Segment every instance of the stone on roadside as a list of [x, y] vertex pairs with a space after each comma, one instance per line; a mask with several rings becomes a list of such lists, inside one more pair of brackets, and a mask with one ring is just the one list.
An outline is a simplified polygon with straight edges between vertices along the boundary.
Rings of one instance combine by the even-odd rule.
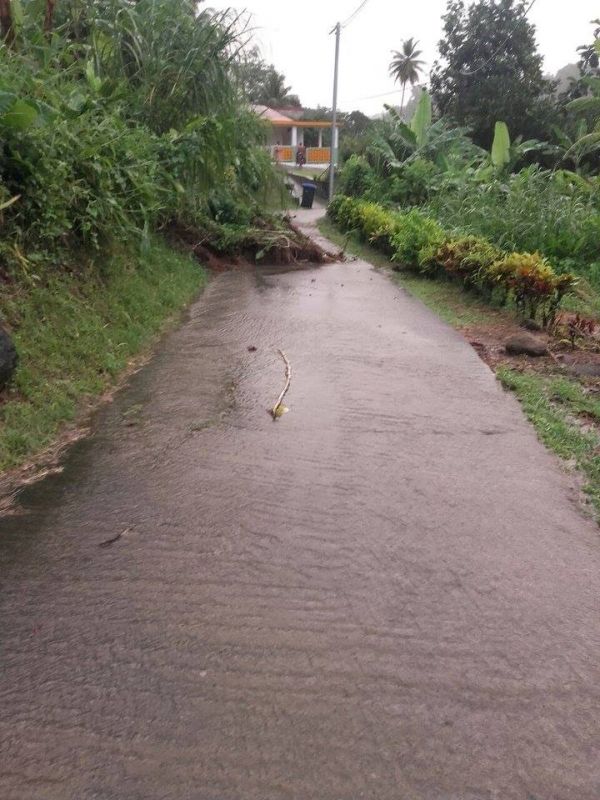
[[542, 327], [540, 323], [533, 319], [524, 319], [519, 325], [527, 330], [538, 332], [542, 330]]
[[589, 363], [577, 363], [567, 366], [567, 373], [576, 377], [600, 377], [600, 363], [597, 362], [593, 363], [587, 362]]
[[0, 390], [4, 388], [10, 381], [17, 365], [18, 359], [16, 349], [9, 335], [0, 327]]
[[528, 333], [512, 335], [505, 343], [505, 349], [508, 355], [526, 355], [534, 357], [540, 357], [548, 354], [548, 349], [545, 343], [538, 338]]

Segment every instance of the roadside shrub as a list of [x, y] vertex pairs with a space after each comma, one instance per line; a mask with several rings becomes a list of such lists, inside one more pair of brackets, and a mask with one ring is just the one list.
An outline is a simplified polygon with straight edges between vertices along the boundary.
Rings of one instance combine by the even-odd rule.
[[357, 155], [352, 155], [346, 162], [341, 172], [340, 179], [340, 191], [344, 194], [351, 197], [361, 197], [365, 195], [372, 186], [374, 175], [373, 171], [367, 160], [363, 156]]
[[374, 246], [381, 251], [391, 255], [392, 251], [391, 239], [396, 229], [398, 215], [393, 212], [389, 211], [374, 203], [362, 202], [357, 207], [357, 215], [359, 219], [361, 235]]
[[387, 179], [381, 188], [385, 199], [403, 206], [414, 206], [426, 203], [436, 183], [440, 170], [433, 162], [421, 158], [417, 158], [402, 166], [398, 174]]
[[342, 194], [335, 194], [329, 203], [327, 207], [327, 215], [335, 224], [339, 224], [339, 212], [341, 207], [343, 203], [346, 199]]
[[375, 204], [370, 204], [353, 198], [342, 195], [336, 195], [328, 207], [328, 214], [337, 225], [344, 231], [356, 231], [359, 235], [364, 236], [363, 225], [363, 221], [366, 208], [371, 207], [375, 208]]
[[333, 198], [328, 207], [328, 213], [333, 222], [337, 225], [344, 231], [350, 231], [353, 227], [354, 213], [357, 205], [357, 201], [340, 194]]
[[392, 260], [399, 265], [413, 268], [419, 266], [421, 254], [441, 245], [445, 238], [444, 230], [436, 221], [427, 217], [418, 210], [414, 209], [406, 213], [397, 214], [395, 228], [391, 241], [393, 252]]
[[473, 235], [481, 236], [508, 252], [540, 252], [555, 262], [568, 261], [570, 267], [597, 284], [597, 275], [589, 273], [589, 265], [600, 260], [600, 185], [595, 179], [587, 182], [583, 179], [572, 185], [566, 184], [563, 174], [530, 167], [504, 179], [482, 180], [476, 171], [466, 171], [457, 176], [451, 173], [445, 181], [439, 181], [439, 191], [433, 192], [423, 210], [438, 220], [445, 226]]
[[163, 208], [175, 204], [176, 190], [169, 184], [158, 158], [159, 139], [142, 125], [133, 130], [115, 114], [99, 114], [94, 111], [69, 119], [60, 117], [23, 131], [7, 129], [3, 131], [4, 145], [0, 160], [0, 176], [11, 193], [21, 198], [6, 212], [2, 234], [29, 249], [71, 245], [97, 248], [112, 238], [123, 240], [139, 236], [144, 229], [155, 224]]
[[459, 280], [469, 287], [476, 287], [484, 291], [488, 282], [487, 275], [487, 269], [502, 257], [502, 251], [481, 237], [469, 236], [446, 241], [439, 247], [435, 249], [429, 249], [421, 255], [421, 267], [423, 271], [433, 271], [441, 269], [447, 276]]
[[244, 225], [249, 225], [252, 217], [252, 210], [248, 205], [236, 201], [228, 191], [219, 188], [211, 191], [208, 195], [208, 209], [213, 220], [221, 224]]
[[575, 276], [568, 273], [557, 275], [546, 259], [538, 253], [512, 253], [491, 265], [486, 269], [488, 280], [504, 288], [507, 297], [512, 295], [519, 313], [532, 319], [540, 315], [543, 324], [547, 324], [553, 320], [560, 303], [565, 294], [572, 290], [576, 282]]
[[572, 291], [577, 281], [572, 273], [557, 274], [547, 260], [538, 253], [506, 253], [483, 237], [471, 236], [451, 238], [437, 222], [415, 209], [405, 213], [390, 211], [377, 204], [337, 194], [328, 207], [328, 215], [344, 231], [354, 230], [380, 250], [390, 255], [395, 263], [408, 268], [418, 268], [424, 273], [435, 274], [440, 273], [459, 281], [466, 287], [476, 291], [489, 300], [494, 291], [504, 303], [510, 298], [514, 300], [518, 313], [533, 319], [539, 318], [544, 326], [552, 321], [564, 296]]

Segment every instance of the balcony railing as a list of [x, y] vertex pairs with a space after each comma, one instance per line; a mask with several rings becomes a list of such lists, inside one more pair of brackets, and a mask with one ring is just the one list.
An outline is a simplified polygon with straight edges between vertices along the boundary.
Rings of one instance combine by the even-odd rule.
[[[270, 151], [271, 157], [274, 161], [284, 163], [295, 163], [296, 159], [297, 147], [289, 146], [276, 145], [266, 148]], [[305, 151], [307, 165], [327, 165], [330, 161], [330, 147], [307, 147]]]

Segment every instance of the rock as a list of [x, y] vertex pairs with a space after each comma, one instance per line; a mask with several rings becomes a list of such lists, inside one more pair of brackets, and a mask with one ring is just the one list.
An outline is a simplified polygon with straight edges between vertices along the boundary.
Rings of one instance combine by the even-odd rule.
[[546, 344], [535, 336], [526, 333], [511, 336], [505, 343], [505, 350], [510, 355], [526, 355], [536, 357], [547, 355], [548, 351]]
[[585, 363], [573, 364], [567, 367], [567, 372], [572, 375], [578, 377], [600, 377], [600, 363], [589, 363]]
[[4, 388], [10, 381], [17, 365], [18, 357], [15, 347], [9, 335], [0, 327], [0, 390]]
[[536, 320], [532, 319], [524, 319], [519, 325], [527, 330], [538, 332], [542, 330], [542, 326]]

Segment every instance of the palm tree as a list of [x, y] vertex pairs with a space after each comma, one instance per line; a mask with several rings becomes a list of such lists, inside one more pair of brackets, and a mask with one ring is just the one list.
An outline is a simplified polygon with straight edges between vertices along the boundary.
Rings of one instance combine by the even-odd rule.
[[416, 48], [420, 44], [411, 37], [403, 42], [401, 51], [393, 51], [393, 57], [390, 67], [390, 74], [394, 80], [401, 83], [402, 87], [401, 111], [404, 107], [405, 92], [407, 83], [414, 85], [418, 80], [420, 75], [423, 71], [424, 61], [418, 59], [422, 52]]
[[267, 106], [274, 108], [283, 107], [289, 103], [290, 93], [291, 87], [285, 85], [285, 77], [271, 68], [267, 74], [262, 89], [262, 95], [260, 102]]

